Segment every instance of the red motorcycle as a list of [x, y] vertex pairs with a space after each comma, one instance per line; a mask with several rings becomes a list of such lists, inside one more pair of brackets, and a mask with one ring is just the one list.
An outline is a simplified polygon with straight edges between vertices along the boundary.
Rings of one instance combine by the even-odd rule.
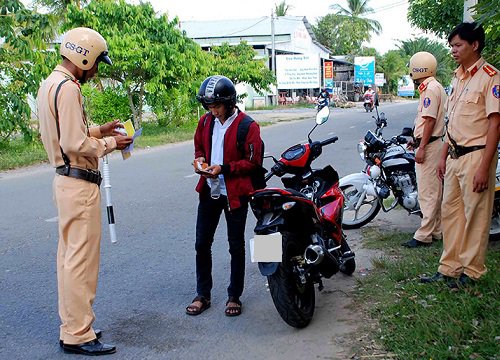
[[251, 247], [252, 261], [258, 262], [261, 273], [267, 277], [272, 298], [278, 312], [285, 322], [293, 327], [302, 328], [309, 324], [313, 316], [315, 308], [315, 295], [314, 284], [318, 284], [319, 291], [323, 289], [322, 278], [329, 278], [339, 271], [350, 276], [355, 270], [355, 256], [347, 244], [346, 237], [342, 230], [342, 216], [344, 197], [338, 185], [338, 173], [329, 165], [321, 169], [311, 169], [311, 163], [322, 154], [322, 147], [334, 143], [339, 139], [335, 136], [323, 141], [312, 141], [310, 136], [316, 127], [326, 122], [329, 116], [329, 110], [326, 106], [316, 114], [316, 124], [308, 135], [308, 143], [295, 145], [286, 150], [278, 161], [273, 157], [275, 164], [266, 176], [266, 182], [273, 176], [281, 177], [284, 188], [267, 188], [253, 192], [250, 201], [251, 208], [257, 220], [254, 241]]

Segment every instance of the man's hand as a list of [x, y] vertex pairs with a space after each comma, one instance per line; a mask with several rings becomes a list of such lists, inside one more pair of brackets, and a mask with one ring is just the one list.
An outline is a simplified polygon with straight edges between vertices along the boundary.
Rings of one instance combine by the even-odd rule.
[[222, 169], [220, 165], [213, 165], [206, 168], [205, 171], [211, 173], [209, 174], [204, 174], [206, 177], [215, 178], [221, 173]]
[[127, 146], [133, 142], [133, 138], [128, 136], [120, 135], [116, 135], [118, 136], [114, 136], [116, 143], [117, 144], [116, 149], [121, 150], [125, 149]]
[[425, 158], [425, 148], [421, 147], [419, 147], [415, 155], [415, 159], [416, 163], [420, 164], [424, 162]]
[[437, 170], [436, 170], [438, 178], [442, 181], [443, 181], [445, 176], [446, 170], [446, 159], [442, 160], [441, 159], [438, 165]]
[[114, 120], [100, 126], [100, 131], [102, 136], [104, 137], [109, 136], [114, 136], [121, 135], [123, 134], [115, 130], [117, 128], [123, 128], [124, 126], [120, 122], [120, 120]]
[[414, 144], [415, 146], [415, 142], [412, 140], [408, 140], [406, 148], [411, 151], [415, 149]]
[[478, 193], [483, 192], [483, 191], [488, 189], [488, 169], [485, 169], [479, 168], [476, 173], [473, 179], [473, 192], [477, 192]]

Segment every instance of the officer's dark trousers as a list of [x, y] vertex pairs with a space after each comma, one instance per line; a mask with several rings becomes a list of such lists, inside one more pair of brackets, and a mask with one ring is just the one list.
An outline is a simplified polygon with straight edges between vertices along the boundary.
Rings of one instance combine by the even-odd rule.
[[212, 277], [212, 253], [211, 249], [214, 239], [214, 235], [220, 219], [220, 216], [223, 211], [226, 219], [229, 246], [229, 250], [231, 257], [231, 266], [230, 283], [227, 291], [229, 296], [239, 298], [242, 293], [244, 285], [245, 263], [245, 241], [244, 236], [248, 207], [247, 202], [239, 208], [229, 211], [227, 197], [222, 195], [217, 199], [212, 199], [207, 192], [203, 192], [200, 196], [196, 228], [196, 263], [197, 291], [198, 295], [203, 296], [210, 299], [213, 284]]

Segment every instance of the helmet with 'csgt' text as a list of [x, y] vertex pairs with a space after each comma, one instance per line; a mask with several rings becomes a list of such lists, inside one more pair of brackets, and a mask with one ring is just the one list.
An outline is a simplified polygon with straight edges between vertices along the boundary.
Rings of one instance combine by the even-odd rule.
[[106, 40], [97, 32], [89, 28], [79, 27], [68, 31], [65, 35], [61, 44], [60, 51], [61, 56], [66, 58], [77, 67], [83, 70], [89, 70], [97, 63], [102, 61], [110, 65], [113, 64], [108, 56], [108, 50]]
[[205, 79], [201, 85], [196, 98], [203, 106], [208, 111], [208, 105], [216, 103], [222, 103], [229, 109], [233, 108], [236, 104], [236, 90], [232, 81], [226, 77], [219, 75], [211, 76]]
[[431, 53], [427, 52], [417, 52], [411, 57], [409, 66], [410, 70], [410, 77], [415, 80], [432, 76], [436, 75], [437, 66], [437, 62], [435, 57]]

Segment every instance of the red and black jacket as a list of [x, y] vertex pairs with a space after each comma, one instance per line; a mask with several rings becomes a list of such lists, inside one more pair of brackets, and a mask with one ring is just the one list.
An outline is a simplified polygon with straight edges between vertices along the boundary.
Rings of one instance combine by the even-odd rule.
[[[260, 135], [260, 127], [254, 120], [249, 127], [244, 146], [244, 154], [238, 149], [237, 142], [237, 132], [239, 123], [247, 116], [244, 112], [239, 111], [238, 115], [226, 131], [224, 139], [223, 164], [220, 164], [222, 169], [227, 190], [229, 209], [235, 209], [241, 206], [242, 198], [248, 196], [253, 190], [250, 174], [258, 168], [263, 155], [262, 153], [262, 141]], [[200, 119], [194, 136], [195, 158], [204, 157], [210, 165], [213, 128], [215, 118], [210, 112], [203, 115]], [[206, 178], [201, 176], [199, 181], [196, 187], [196, 191], [200, 193], [206, 188]]]

